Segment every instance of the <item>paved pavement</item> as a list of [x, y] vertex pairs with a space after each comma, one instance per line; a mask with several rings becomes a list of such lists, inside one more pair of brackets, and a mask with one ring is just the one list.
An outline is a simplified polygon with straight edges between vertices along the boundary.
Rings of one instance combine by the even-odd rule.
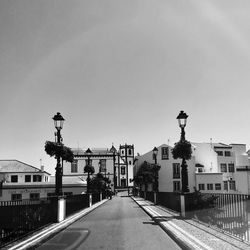
[[215, 250], [219, 249], [222, 250], [250, 250], [250, 243], [244, 242], [219, 230], [209, 227], [190, 219], [185, 219], [181, 218], [179, 214], [163, 207], [154, 205], [152, 202], [142, 199], [144, 198], [132, 197], [134, 201], [158, 223], [162, 228], [164, 230], [183, 246], [184, 249]]
[[179, 245], [174, 241], [142, 210], [130, 197], [126, 196], [118, 195], [93, 211], [72, 224], [52, 238], [36, 248], [39, 250], [76, 249], [91, 249], [124, 250], [122, 249], [131, 250], [135, 249], [152, 250], [160, 250], [164, 249], [177, 250], [181, 249]]

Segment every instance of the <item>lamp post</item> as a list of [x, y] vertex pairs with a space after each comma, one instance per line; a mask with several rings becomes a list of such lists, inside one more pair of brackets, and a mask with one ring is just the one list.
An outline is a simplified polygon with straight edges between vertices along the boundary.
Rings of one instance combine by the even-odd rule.
[[158, 150], [156, 147], [154, 147], [153, 152], [153, 158], [155, 162], [155, 164], [157, 164], [157, 160]]
[[[87, 154], [87, 163], [89, 169], [90, 167], [90, 155], [92, 154], [92, 150], [91, 152], [90, 148], [88, 148], [85, 153]], [[90, 175], [90, 171], [87, 171], [88, 176], [87, 179], [87, 193], [89, 193], [89, 187]]]
[[[187, 164], [185, 159], [183, 156], [182, 160], [181, 169], [181, 173], [182, 189], [182, 193], [189, 192], [188, 183], [188, 177]], [[180, 111], [179, 115], [177, 117], [179, 124], [180, 129], [181, 127], [181, 135], [180, 142], [185, 142], [185, 132], [184, 128], [185, 128], [188, 116], [184, 111]]]
[[[154, 162], [156, 166], [157, 164], [157, 160], [158, 150], [155, 146], [153, 149], [153, 158], [155, 162]], [[155, 175], [155, 179], [156, 177], [155, 182], [154, 191], [157, 192], [158, 192], [158, 172], [156, 169]]]
[[[60, 162], [61, 158], [61, 155], [59, 153], [56, 155], [57, 163], [55, 170], [56, 168], [56, 173], [55, 186], [56, 184], [55, 192], [57, 196], [63, 195], [62, 194], [62, 167]], [[56, 143], [59, 145], [61, 145], [62, 139], [61, 134], [60, 132], [63, 127], [64, 120], [65, 120], [59, 112], [57, 112], [57, 113], [52, 119], [54, 120], [54, 124], [57, 131], [56, 134]]]

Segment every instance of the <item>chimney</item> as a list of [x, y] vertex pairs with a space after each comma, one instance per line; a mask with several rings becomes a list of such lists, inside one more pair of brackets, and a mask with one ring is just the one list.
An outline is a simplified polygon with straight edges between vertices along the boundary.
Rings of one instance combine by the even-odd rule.
[[41, 165], [41, 171], [44, 172], [44, 165]]

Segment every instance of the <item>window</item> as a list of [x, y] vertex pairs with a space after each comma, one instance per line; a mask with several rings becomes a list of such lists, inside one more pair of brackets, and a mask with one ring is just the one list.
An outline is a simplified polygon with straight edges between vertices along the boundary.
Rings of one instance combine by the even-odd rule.
[[215, 190], [221, 190], [221, 184], [219, 183], [215, 183]]
[[173, 163], [173, 178], [175, 179], [179, 179], [180, 177], [180, 164], [178, 163]]
[[18, 182], [18, 175], [11, 175], [11, 182], [16, 183]]
[[100, 172], [105, 172], [106, 170], [106, 159], [100, 159], [100, 163], [99, 161], [100, 167]]
[[223, 156], [223, 151], [216, 151], [218, 156]]
[[224, 190], [228, 190], [228, 182], [227, 181], [223, 181], [224, 186]]
[[234, 163], [229, 163], [228, 166], [228, 171], [231, 172], [235, 172], [235, 170]]
[[205, 184], [199, 184], [198, 187], [199, 190], [205, 190]]
[[231, 180], [229, 182], [229, 189], [232, 190], [236, 190], [235, 181]]
[[22, 200], [22, 194], [12, 194], [11, 197], [12, 202], [13, 201]]
[[169, 159], [169, 152], [168, 147], [162, 147], [161, 149], [162, 157], [163, 161], [165, 159]]
[[131, 165], [131, 163], [133, 162], [129, 161], [129, 165]]
[[30, 200], [39, 200], [40, 198], [40, 193], [30, 193]]
[[33, 182], [41, 182], [42, 180], [42, 176], [40, 175], [33, 175]]
[[173, 184], [173, 191], [175, 192], [180, 191], [180, 181], [174, 181]]
[[125, 175], [125, 167], [123, 167], [125, 166], [121, 167], [121, 174], [124, 175]]
[[221, 164], [220, 163], [221, 172], [227, 172], [227, 164], [223, 164], [225, 163]]
[[31, 182], [31, 175], [25, 175], [25, 182]]
[[77, 173], [78, 171], [78, 160], [73, 160], [73, 162], [71, 164], [71, 173]]
[[213, 190], [213, 184], [209, 184], [211, 183], [207, 184], [207, 190]]
[[128, 151], [128, 155], [132, 155], [132, 150], [130, 148]]
[[230, 157], [231, 156], [231, 152], [229, 151], [225, 151], [225, 156]]

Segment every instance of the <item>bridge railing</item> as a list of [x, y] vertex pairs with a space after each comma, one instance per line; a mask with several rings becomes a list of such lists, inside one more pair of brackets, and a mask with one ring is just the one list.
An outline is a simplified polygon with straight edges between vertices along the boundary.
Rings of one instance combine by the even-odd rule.
[[0, 202], [0, 247], [5, 244], [26, 235], [31, 232], [56, 221], [57, 207], [57, 201], [53, 198], [36, 200], [35, 201], [29, 200], [12, 201]]
[[55, 223], [61, 221], [59, 218], [59, 204], [63, 200], [64, 206], [63, 204], [64, 209], [62, 219], [90, 206], [90, 205], [99, 202], [103, 196], [99, 193], [94, 193], [96, 194], [92, 194], [92, 203], [90, 201], [90, 194], [70, 195], [59, 197], [50, 197], [42, 199], [36, 200], [3, 201], [0, 202], [0, 248], [41, 228], [50, 224]]

